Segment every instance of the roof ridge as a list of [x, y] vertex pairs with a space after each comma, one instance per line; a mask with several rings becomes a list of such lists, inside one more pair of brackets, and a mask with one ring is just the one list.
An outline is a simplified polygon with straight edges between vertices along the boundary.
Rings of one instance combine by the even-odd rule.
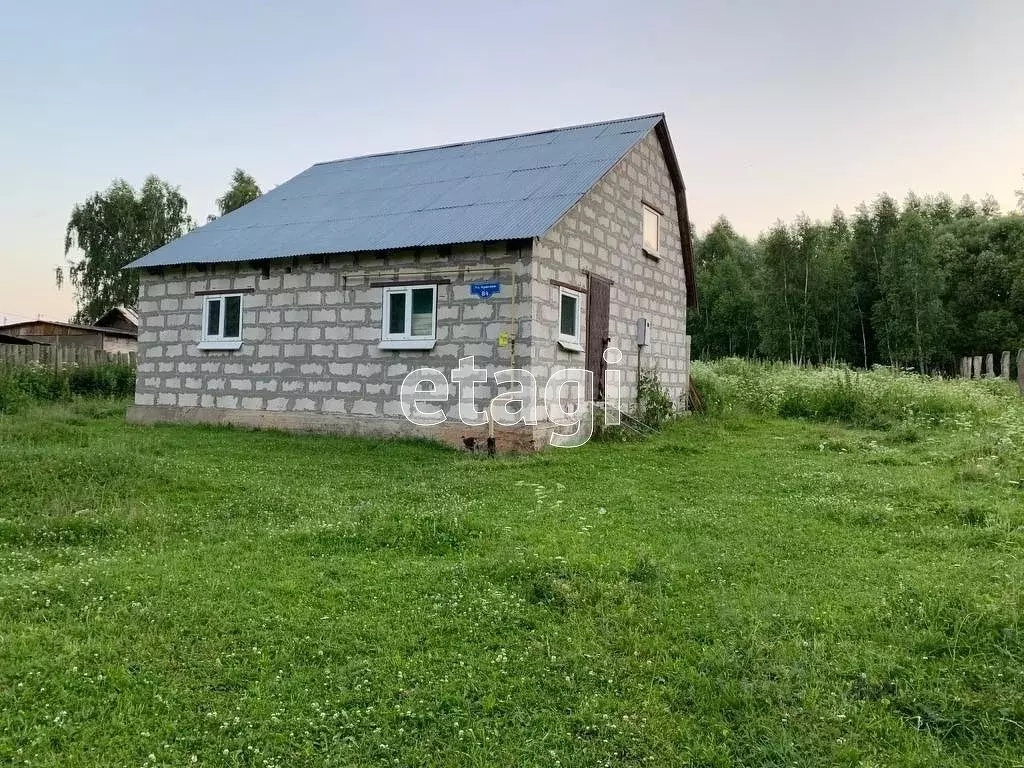
[[436, 151], [426, 148], [372, 155], [314, 165], [255, 201], [132, 262], [127, 268], [246, 261], [304, 255], [425, 247], [448, 243], [497, 241], [542, 235], [628, 152], [653, 131], [666, 126], [664, 113], [645, 115], [443, 145]]
[[372, 153], [316, 162], [311, 167], [371, 158], [384, 157], [427, 151], [475, 145], [498, 141], [504, 141], [531, 136], [593, 127], [653, 118], [665, 118], [664, 112], [653, 113], [565, 126], [473, 140], [376, 153]]
[[62, 327], [73, 328], [84, 330], [96, 330], [109, 333], [123, 335], [133, 335], [131, 331], [115, 328], [108, 326], [88, 325], [48, 319], [44, 318], [37, 318], [8, 324], [0, 325], [0, 332], [17, 327], [39, 323], [45, 323]]

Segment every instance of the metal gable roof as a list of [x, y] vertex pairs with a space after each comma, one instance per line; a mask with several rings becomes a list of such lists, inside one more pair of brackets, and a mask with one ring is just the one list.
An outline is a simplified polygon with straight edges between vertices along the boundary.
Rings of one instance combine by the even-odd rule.
[[319, 254], [392, 249], [535, 237], [544, 234], [637, 142], [664, 119], [658, 114], [473, 142], [320, 163], [233, 212], [215, 220], [127, 265], [131, 268], [242, 261]]

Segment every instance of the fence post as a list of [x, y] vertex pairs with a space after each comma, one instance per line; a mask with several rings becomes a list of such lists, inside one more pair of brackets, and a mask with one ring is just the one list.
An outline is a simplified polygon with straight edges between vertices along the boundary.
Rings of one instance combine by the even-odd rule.
[[1011, 357], [1009, 351], [1003, 351], [1001, 358], [1000, 377], [1007, 381], [1010, 381], [1010, 363]]
[[973, 370], [972, 379], [978, 379], [982, 378], [982, 356], [975, 356], [972, 358], [973, 362]]
[[1024, 396], [1024, 349], [1020, 349], [1017, 356], [1017, 380], [1021, 395]]
[[960, 363], [960, 373], [961, 377], [967, 379], [971, 378], [971, 361], [969, 357], [962, 357]]
[[70, 364], [74, 364], [83, 367], [95, 366], [109, 363], [136, 364], [136, 354], [128, 352], [107, 352], [100, 349], [81, 347], [74, 345], [16, 345], [0, 344], [0, 368], [20, 366], [34, 364], [57, 371]]

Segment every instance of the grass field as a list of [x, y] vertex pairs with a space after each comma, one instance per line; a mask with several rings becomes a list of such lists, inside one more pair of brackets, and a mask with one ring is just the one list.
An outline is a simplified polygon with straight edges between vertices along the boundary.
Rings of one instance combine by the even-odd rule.
[[1024, 764], [1023, 500], [1020, 411], [989, 386], [963, 384], [997, 405], [956, 415], [909, 417], [880, 431], [722, 409], [719, 415], [683, 419], [645, 443], [601, 443], [524, 458], [476, 458], [425, 445], [189, 427], [129, 428], [119, 403], [88, 401], [25, 410], [0, 422], [0, 763], [38, 766], [146, 766], [463, 765], [476, 766], [726, 765], [1005, 766]]

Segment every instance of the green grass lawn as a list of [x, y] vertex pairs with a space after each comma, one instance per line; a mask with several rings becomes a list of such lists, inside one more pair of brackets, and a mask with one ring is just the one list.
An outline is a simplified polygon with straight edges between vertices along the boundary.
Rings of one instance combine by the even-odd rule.
[[1024, 640], [1022, 633], [1024, 494], [1017, 447], [1004, 436], [968, 422], [873, 431], [800, 421], [732, 416], [687, 418], [643, 443], [600, 443], [528, 457], [474, 458], [429, 445], [189, 427], [129, 427], [122, 406], [80, 402], [0, 418], [0, 765], [139, 766], [467, 765], [472, 766], [731, 765], [994, 766], [1024, 765]]

